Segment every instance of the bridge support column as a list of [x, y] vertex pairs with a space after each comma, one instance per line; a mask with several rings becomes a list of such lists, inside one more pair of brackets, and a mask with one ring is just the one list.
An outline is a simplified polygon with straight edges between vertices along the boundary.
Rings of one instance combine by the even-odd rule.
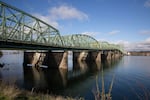
[[81, 51], [76, 51], [78, 52], [73, 52], [73, 62], [84, 61], [86, 61], [87, 55], [88, 57], [88, 52], [84, 51], [79, 52]]
[[111, 60], [112, 58], [112, 51], [108, 51], [107, 54], [107, 60]]
[[98, 56], [99, 52], [97, 51], [91, 51], [87, 53], [89, 54], [88, 55], [86, 60], [89, 62], [90, 61], [91, 62], [95, 62], [96, 60], [100, 60]]
[[36, 66], [46, 66], [50, 68], [58, 68], [67, 69], [68, 67], [68, 52], [66, 51], [55, 51], [51, 52], [53, 51], [50, 51], [46, 52], [24, 52], [24, 65], [30, 64], [30, 65], [34, 66], [38, 65]]
[[119, 58], [120, 56], [120, 52], [119, 51], [115, 51], [115, 58]]
[[32, 52], [24, 52], [24, 65], [26, 66], [28, 64], [32, 65], [30, 66], [35, 66], [35, 65], [37, 62], [40, 56], [40, 53]]
[[112, 51], [111, 55], [112, 53], [112, 59], [115, 59], [115, 51]]
[[101, 60], [103, 61], [107, 60], [111, 60], [112, 58], [112, 52], [110, 51], [103, 51], [102, 55], [101, 56]]
[[65, 51], [63, 54], [63, 56], [59, 66], [59, 68], [64, 69], [68, 69], [68, 51]]
[[87, 52], [88, 51], [83, 51], [81, 52], [73, 52], [73, 61], [101, 61], [101, 52], [97, 51], [93, 51]]
[[73, 51], [73, 68], [76, 69], [84, 69], [81, 63], [84, 63], [86, 61], [88, 54], [88, 52], [84, 51]]
[[106, 51], [102, 51], [101, 58], [102, 61], [105, 61], [106, 59], [107, 54]]
[[101, 51], [99, 51], [96, 58], [96, 62], [101, 62], [101, 53], [102, 55]]

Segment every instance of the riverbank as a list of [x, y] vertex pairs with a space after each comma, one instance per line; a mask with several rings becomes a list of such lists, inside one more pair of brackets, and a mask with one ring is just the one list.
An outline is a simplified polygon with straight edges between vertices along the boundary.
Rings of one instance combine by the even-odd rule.
[[24, 90], [20, 90], [17, 86], [13, 85], [6, 84], [5, 82], [0, 82], [0, 100], [85, 100], [81, 98], [77, 99], [76, 99], [69, 97], [57, 96], [48, 94], [36, 93], [32, 92], [34, 91], [32, 89], [31, 92]]

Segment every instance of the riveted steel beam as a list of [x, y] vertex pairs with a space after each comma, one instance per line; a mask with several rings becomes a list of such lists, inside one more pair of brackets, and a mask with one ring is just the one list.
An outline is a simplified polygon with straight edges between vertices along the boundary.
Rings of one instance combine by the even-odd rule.
[[12, 40], [20, 42], [29, 43], [36, 43], [43, 44], [51, 46], [63, 46], [63, 42], [60, 35], [58, 30], [50, 25], [35, 17], [23, 11], [9, 5], [5, 3], [0, 1], [0, 39], [4, 41], [8, 41]]
[[[28, 48], [33, 49], [37, 47], [39, 47], [36, 49], [43, 49], [41, 48], [48, 49], [63, 49], [82, 50], [118, 50], [122, 52], [124, 52], [123, 48], [122, 46], [113, 44], [109, 44], [108, 42], [102, 41], [100, 42], [98, 41], [94, 38], [90, 36], [83, 34], [75, 34], [63, 36], [61, 36], [58, 30], [50, 25], [39, 19], [19, 9], [9, 5], [1, 1], [0, 2], [0, 41], [1, 47], [8, 47], [6, 46], [13, 48], [13, 47], [22, 48]], [[25, 47], [26, 46], [27, 46], [29, 47]]]
[[79, 48], [92, 49], [96, 49], [94, 50], [98, 49], [96, 50], [100, 49], [100, 45], [98, 41], [92, 37], [84, 34], [74, 34], [70, 35], [62, 36], [64, 43], [65, 46], [67, 46], [75, 48]]

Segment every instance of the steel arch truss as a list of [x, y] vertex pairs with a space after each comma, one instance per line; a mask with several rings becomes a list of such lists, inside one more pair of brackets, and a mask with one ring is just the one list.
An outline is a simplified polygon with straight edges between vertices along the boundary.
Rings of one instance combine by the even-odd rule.
[[112, 46], [112, 45], [105, 41], [98, 42], [101, 44], [101, 49], [104, 50], [108, 50], [113, 49]]
[[0, 0], [0, 40], [9, 42], [10, 41], [14, 41], [24, 43], [28, 43], [45, 45], [52, 46], [62, 46], [63, 44], [63, 42], [60, 35], [58, 30], [42, 21], [37, 18], [18, 9], [2, 2]]
[[70, 35], [62, 36], [64, 43], [64, 45], [69, 47], [83, 49], [91, 49], [96, 50], [100, 49], [100, 45], [98, 41], [92, 37], [84, 34], [72, 34], [74, 35]]
[[98, 42], [101, 44], [101, 50], [118, 50], [123, 53], [124, 53], [124, 51], [123, 46], [114, 44], [111, 44], [105, 41]]
[[[85, 50], [83, 49], [90, 50], [120, 50], [122, 53], [124, 48], [118, 45], [110, 44], [107, 42], [98, 42], [97, 40], [90, 36], [83, 34], [76, 34], [64, 36], [60, 36], [60, 35], [59, 31], [50, 25], [33, 16], [7, 4], [1, 1], [0, 2], [0, 43], [4, 44], [4, 47], [12, 45], [11, 43], [13, 43], [15, 47], [16, 43], [19, 48], [23, 47], [22, 45], [26, 46], [31, 46], [32, 49], [37, 46], [46, 47], [45, 49], [49, 49], [53, 47], [55, 48], [74, 49], [80, 49]], [[8, 43], [8, 45], [7, 45], [4, 43]]]

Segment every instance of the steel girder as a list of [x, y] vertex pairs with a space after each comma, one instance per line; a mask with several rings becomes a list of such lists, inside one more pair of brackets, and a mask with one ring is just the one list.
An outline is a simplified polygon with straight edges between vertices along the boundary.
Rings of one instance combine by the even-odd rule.
[[90, 36], [83, 34], [76, 34], [64, 36], [60, 36], [60, 35], [59, 31], [50, 25], [31, 15], [27, 13], [9, 5], [5, 3], [0, 1], [0, 41], [5, 42], [11, 42], [15, 43], [15, 42], [23, 44], [34, 45], [40, 45], [49, 47], [57, 47], [75, 49], [80, 49], [107, 50], [118, 50], [122, 52], [123, 52], [123, 47], [122, 47], [118, 45], [110, 44], [107, 42], [98, 42], [97, 40]]
[[44, 22], [37, 18], [16, 8], [9, 5], [5, 3], [0, 1], [0, 40], [10, 42], [8, 41], [13, 41], [18, 42], [32, 44], [38, 44], [52, 46], [62, 46], [63, 44], [63, 42], [60, 35], [58, 30]]
[[99, 43], [101, 44], [101, 49], [103, 50], [107, 50], [112, 49], [110, 44], [108, 42], [104, 41], [100, 41]]
[[123, 46], [114, 44], [111, 44], [105, 41], [102, 41], [98, 43], [102, 44], [101, 45], [101, 49], [104, 50], [117, 50], [123, 53], [124, 53], [124, 51]]
[[81, 49], [79, 48], [86, 49], [101, 50], [118, 50], [122, 52], [122, 53], [124, 52], [123, 47], [119, 45], [111, 44], [105, 41], [101, 41], [101, 42], [98, 41], [92, 37], [84, 34], [74, 34], [70, 35], [62, 36], [62, 38], [64, 42], [64, 46], [72, 48], [77, 48]]
[[95, 50], [93, 49], [97, 50], [100, 49], [100, 45], [98, 41], [92, 37], [84, 34], [74, 34], [70, 35], [62, 36], [64, 43], [65, 46], [76, 48], [92, 49]]

